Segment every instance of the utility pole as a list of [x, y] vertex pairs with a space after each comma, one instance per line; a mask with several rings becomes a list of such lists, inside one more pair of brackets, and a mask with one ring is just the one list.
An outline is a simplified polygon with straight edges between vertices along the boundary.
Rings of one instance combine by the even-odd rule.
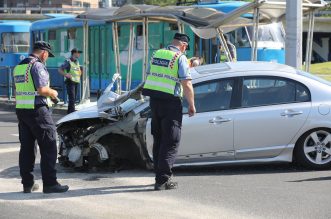
[[286, 0], [286, 33], [285, 56], [285, 63], [295, 68], [301, 69], [302, 65], [302, 0]]

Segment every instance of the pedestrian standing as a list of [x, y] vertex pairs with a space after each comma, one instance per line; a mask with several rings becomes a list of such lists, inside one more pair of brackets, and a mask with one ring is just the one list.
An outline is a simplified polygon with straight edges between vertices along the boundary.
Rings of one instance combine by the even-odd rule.
[[78, 91], [78, 87], [81, 81], [82, 69], [79, 63], [79, 58], [82, 51], [81, 51], [76, 48], [75, 48], [71, 50], [71, 56], [70, 58], [65, 60], [64, 62], [58, 70], [59, 73], [65, 77], [65, 81], [68, 97], [68, 107], [67, 114], [71, 113], [75, 111], [75, 104], [77, 96]]
[[14, 78], [16, 90], [16, 114], [18, 119], [19, 137], [21, 145], [19, 156], [19, 164], [23, 187], [23, 193], [29, 193], [38, 190], [39, 186], [35, 183], [33, 173], [36, 154], [36, 140], [39, 146], [41, 158], [40, 163], [43, 185], [43, 193], [60, 193], [65, 192], [70, 188], [66, 185], [60, 185], [57, 180], [55, 167], [57, 158], [56, 129], [49, 108], [51, 105], [50, 99], [56, 99], [58, 95], [57, 91], [49, 88], [49, 74], [44, 64], [49, 57], [54, 57], [49, 44], [43, 41], [39, 41], [34, 44], [32, 54], [17, 65], [14, 70]]
[[[230, 42], [227, 35], [224, 35], [224, 38], [226, 42], [228, 48], [231, 56], [233, 60], [233, 61], [237, 61], [237, 54], [235, 45]], [[228, 59], [226, 55], [225, 49], [220, 42], [219, 46], [220, 62], [224, 62], [228, 61]], [[215, 64], [217, 61], [217, 55], [219, 54], [216, 54], [215, 59]]]
[[188, 113], [190, 117], [195, 114], [194, 95], [187, 57], [185, 56], [185, 52], [189, 47], [189, 38], [186, 34], [176, 33], [173, 40], [172, 44], [166, 48], [158, 50], [153, 54], [150, 65], [147, 71], [147, 77], [142, 94], [150, 97], [150, 105], [152, 113], [152, 119], [151, 130], [153, 137], [153, 158], [154, 168], [156, 176], [154, 190], [165, 190], [177, 188], [177, 183], [172, 180], [172, 168], [177, 154], [181, 136], [182, 118], [182, 97], [183, 91], [189, 105]]

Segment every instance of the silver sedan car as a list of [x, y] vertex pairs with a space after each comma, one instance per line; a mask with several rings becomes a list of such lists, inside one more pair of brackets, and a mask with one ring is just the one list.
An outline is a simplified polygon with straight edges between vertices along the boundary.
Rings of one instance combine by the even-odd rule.
[[[176, 166], [246, 163], [288, 162], [295, 161], [299, 164], [308, 168], [323, 169], [331, 167], [331, 115], [330, 111], [331, 103], [331, 83], [307, 73], [288, 66], [275, 63], [259, 62], [236, 62], [200, 66], [191, 69], [195, 94], [196, 116], [190, 117], [186, 114], [187, 104], [183, 101], [183, 119], [182, 134]], [[118, 97], [105, 108], [104, 104], [102, 110], [97, 107], [76, 112], [68, 118], [64, 118], [58, 122], [58, 132], [62, 140], [60, 148], [62, 159], [73, 163], [77, 166], [84, 165], [83, 158], [89, 156], [93, 151], [99, 164], [108, 160], [111, 164], [124, 162], [138, 163], [151, 169], [153, 137], [151, 135], [148, 101], [139, 94], [142, 89], [138, 88], [130, 93]], [[80, 140], [75, 140], [75, 134]]]

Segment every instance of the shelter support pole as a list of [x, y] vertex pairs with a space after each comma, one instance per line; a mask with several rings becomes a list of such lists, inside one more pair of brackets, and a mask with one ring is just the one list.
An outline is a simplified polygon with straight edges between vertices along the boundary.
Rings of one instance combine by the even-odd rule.
[[182, 30], [183, 26], [182, 23], [179, 21], [177, 21], [178, 31], [179, 33], [183, 33], [183, 28]]
[[[113, 42], [113, 46], [115, 62], [115, 73], [117, 73], [120, 75], [120, 79], [121, 77], [120, 64], [119, 49], [118, 32], [118, 24], [117, 22], [113, 22], [112, 24]], [[120, 80], [119, 78], [117, 85], [117, 91], [115, 91], [119, 94], [121, 94], [121, 78]]]
[[222, 30], [219, 28], [217, 28], [217, 31], [218, 35], [217, 35], [221, 44], [222, 48], [224, 48], [225, 53], [227, 57], [227, 59], [230, 63], [231, 62], [233, 61], [233, 57], [232, 57], [226, 41]]
[[88, 51], [89, 46], [88, 44], [89, 40], [88, 36], [89, 30], [88, 23], [89, 22], [85, 21], [83, 23], [83, 49], [84, 59], [83, 63], [84, 63], [83, 67], [82, 84], [81, 100], [80, 103], [84, 103], [86, 100], [90, 98], [90, 93], [89, 74], [88, 76], [89, 68], [89, 56], [88, 58], [89, 50]]
[[10, 101], [12, 98], [13, 85], [12, 78], [13, 77], [12, 72], [12, 68], [11, 70], [10, 66], [5, 67], [7, 68], [8, 78], [8, 100]]
[[253, 26], [253, 37], [252, 42], [251, 59], [252, 61], [256, 61], [257, 59], [257, 51], [258, 45], [257, 45], [258, 40], [258, 36], [259, 20], [260, 16], [259, 13], [259, 9], [258, 7], [254, 9]]
[[143, 22], [143, 40], [144, 45], [143, 64], [142, 77], [142, 81], [145, 81], [146, 77], [147, 66], [148, 60], [148, 55], [149, 48], [148, 43], [149, 45], [148, 38], [148, 34], [149, 36], [148, 29], [148, 18], [146, 17], [144, 17]]
[[308, 16], [309, 20], [309, 23], [307, 35], [306, 49], [305, 66], [305, 71], [309, 72], [311, 63], [312, 53], [313, 40], [314, 26], [314, 10], [313, 10], [311, 11], [310, 11]]
[[302, 1], [298, 1], [288, 0], [286, 2], [286, 31], [285, 60], [286, 64], [295, 68], [301, 69], [302, 61]]
[[130, 29], [129, 42], [128, 57], [127, 70], [126, 85], [126, 89], [127, 91], [131, 90], [132, 74], [132, 59], [134, 43], [134, 35], [135, 29], [133, 23], [130, 23]]

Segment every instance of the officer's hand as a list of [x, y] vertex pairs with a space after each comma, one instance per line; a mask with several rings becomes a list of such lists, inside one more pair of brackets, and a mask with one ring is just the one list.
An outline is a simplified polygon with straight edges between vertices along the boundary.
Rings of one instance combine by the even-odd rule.
[[56, 90], [52, 90], [52, 95], [50, 96], [52, 99], [56, 99], [58, 95], [58, 92]]
[[65, 76], [66, 78], [71, 79], [72, 75], [71, 77], [71, 74], [67, 73]]
[[189, 117], [195, 116], [193, 115], [197, 112], [196, 111], [194, 104], [193, 106], [189, 106], [189, 107], [188, 111]]

